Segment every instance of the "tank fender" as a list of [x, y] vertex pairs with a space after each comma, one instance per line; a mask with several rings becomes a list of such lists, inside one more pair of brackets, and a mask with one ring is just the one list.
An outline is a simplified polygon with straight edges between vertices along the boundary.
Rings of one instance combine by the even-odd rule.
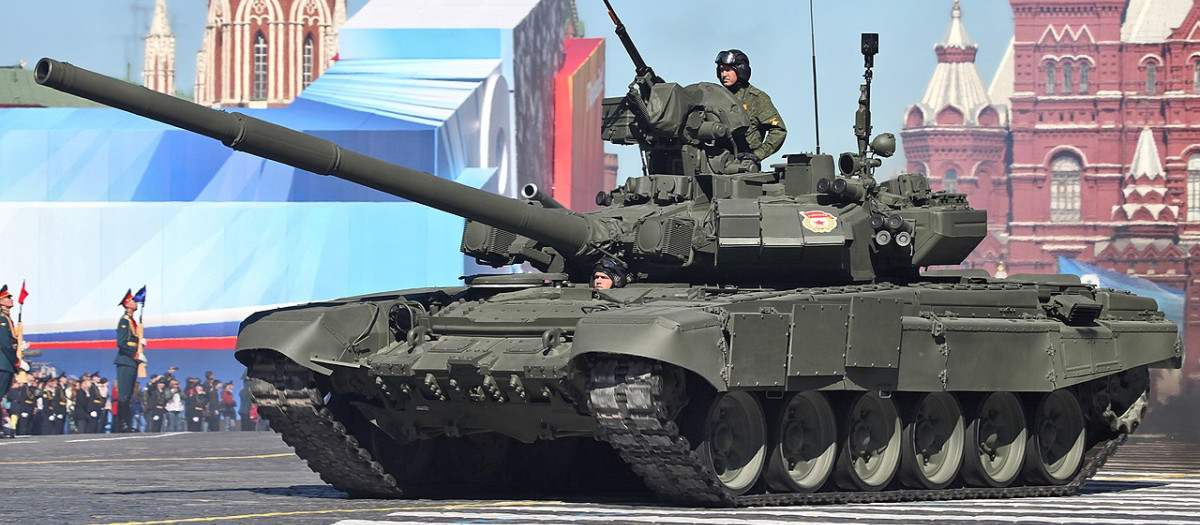
[[720, 317], [695, 308], [679, 307], [641, 307], [636, 308], [624, 308], [593, 313], [581, 319], [576, 328], [572, 345], [571, 360], [583, 355], [601, 353], [642, 357], [672, 364], [696, 373], [720, 392], [728, 389], [726, 366], [727, 344]]
[[264, 349], [275, 351], [303, 366], [323, 375], [331, 375], [333, 370], [314, 361], [342, 361], [345, 353], [365, 341], [386, 336], [387, 328], [386, 311], [378, 304], [371, 302], [354, 302], [356, 303], [319, 305], [310, 304], [265, 311], [253, 314], [241, 323], [234, 357], [247, 366], [251, 364], [251, 351]]

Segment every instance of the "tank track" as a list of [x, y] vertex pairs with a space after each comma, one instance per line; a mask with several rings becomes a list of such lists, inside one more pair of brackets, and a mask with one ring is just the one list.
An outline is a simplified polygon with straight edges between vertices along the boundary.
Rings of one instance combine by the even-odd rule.
[[270, 425], [321, 478], [335, 488], [354, 497], [369, 498], [395, 498], [404, 495], [393, 476], [387, 473], [379, 462], [373, 460], [370, 454], [324, 404], [324, 396], [311, 382], [312, 372], [288, 360], [261, 359], [249, 369], [248, 380], [251, 395], [261, 416], [269, 420]]
[[597, 420], [600, 437], [611, 444], [650, 488], [660, 495], [679, 502], [715, 506], [767, 506], [1010, 498], [1027, 497], [1066, 496], [1076, 493], [1129, 436], [1125, 432], [1097, 444], [1087, 451], [1079, 473], [1069, 483], [1059, 486], [1027, 486], [1004, 488], [950, 488], [939, 490], [887, 490], [876, 492], [833, 492], [733, 495], [717, 483], [712, 472], [691, 449], [689, 442], [669, 416], [669, 410], [663, 399], [663, 384], [661, 376], [654, 374], [652, 364], [640, 361], [615, 360], [597, 362], [593, 367], [589, 388], [591, 409]]

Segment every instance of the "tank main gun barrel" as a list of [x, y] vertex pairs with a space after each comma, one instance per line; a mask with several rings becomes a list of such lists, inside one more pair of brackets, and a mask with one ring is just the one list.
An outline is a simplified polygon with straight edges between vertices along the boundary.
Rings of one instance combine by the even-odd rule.
[[659, 79], [653, 69], [646, 63], [630, 37], [625, 26], [621, 21], [612, 6], [609, 0], [604, 0], [609, 15], [616, 27], [615, 32], [634, 64], [636, 69], [636, 74], [640, 77], [644, 76], [654, 79]]
[[580, 253], [589, 245], [590, 228], [587, 220], [578, 215], [531, 206], [520, 201], [459, 184], [428, 173], [393, 164], [342, 148], [335, 143], [235, 112], [231, 113], [205, 107], [49, 58], [42, 58], [35, 68], [35, 82], [45, 86], [219, 140], [227, 147], [321, 175], [330, 175], [538, 241], [554, 248], [566, 257]]

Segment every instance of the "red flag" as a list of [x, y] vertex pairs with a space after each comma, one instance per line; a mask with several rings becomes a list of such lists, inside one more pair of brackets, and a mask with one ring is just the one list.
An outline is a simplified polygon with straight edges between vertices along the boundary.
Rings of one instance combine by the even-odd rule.
[[23, 304], [28, 296], [29, 294], [26, 289], [24, 280], [22, 283], [22, 287], [18, 296], [18, 303]]

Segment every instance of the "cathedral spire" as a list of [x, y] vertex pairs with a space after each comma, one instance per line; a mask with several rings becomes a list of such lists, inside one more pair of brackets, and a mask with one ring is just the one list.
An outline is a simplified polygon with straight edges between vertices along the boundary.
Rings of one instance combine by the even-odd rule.
[[925, 126], [948, 125], [982, 126], [994, 127], [999, 125], [999, 114], [991, 105], [986, 89], [974, 63], [978, 46], [970, 38], [963, 23], [962, 9], [956, 1], [951, 11], [951, 23], [943, 41], [934, 47], [939, 61], [925, 93], [917, 107], [919, 111], [918, 117], [909, 109], [908, 126], [921, 125]]
[[1159, 149], [1152, 130], [1147, 126], [1141, 130], [1122, 192], [1124, 204], [1113, 207], [1113, 220], [1154, 221], [1162, 221], [1175, 222], [1179, 207], [1167, 204], [1166, 174], [1159, 156]]
[[175, 37], [171, 31], [167, 11], [166, 0], [156, 0], [153, 18], [151, 24], [150, 32], [144, 37], [145, 45], [144, 53], [145, 57], [143, 69], [143, 86], [156, 91], [167, 94], [175, 94]]
[[973, 48], [978, 47], [970, 38], [962, 22], [962, 11], [958, 0], [955, 1], [950, 14], [952, 18], [950, 27], [940, 47], [964, 49]]
[[167, 11], [166, 0], [156, 0], [150, 32], [148, 36], [173, 36], [170, 26]]
[[1159, 155], [1159, 151], [1151, 130], [1147, 125], [1141, 132], [1133, 156], [1128, 176], [1135, 181], [1142, 178], [1150, 180], [1166, 177]]

